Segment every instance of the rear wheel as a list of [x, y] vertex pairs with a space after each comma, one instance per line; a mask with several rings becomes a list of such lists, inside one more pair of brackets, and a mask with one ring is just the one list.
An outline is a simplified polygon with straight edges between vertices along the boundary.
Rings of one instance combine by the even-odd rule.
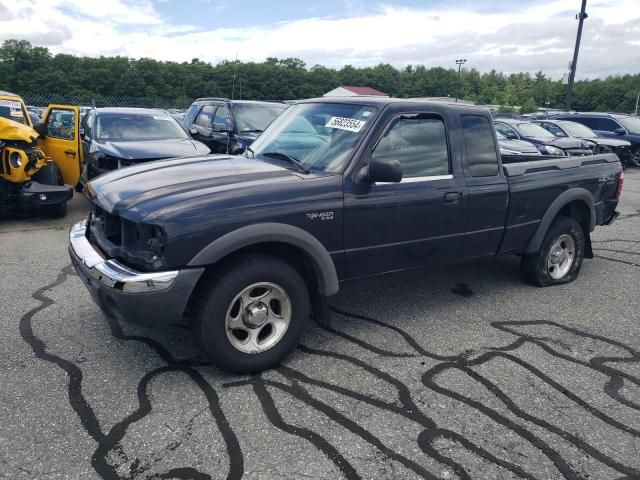
[[583, 230], [580, 224], [572, 218], [560, 216], [554, 220], [542, 243], [540, 250], [536, 253], [523, 255], [521, 259], [521, 270], [526, 281], [534, 285], [541, 286], [568, 283], [576, 279], [580, 271], [583, 262], [585, 249], [585, 238]]
[[221, 271], [206, 278], [197, 293], [194, 311], [194, 333], [201, 347], [220, 368], [233, 373], [255, 373], [277, 366], [296, 346], [306, 326], [310, 311], [309, 296], [304, 279], [290, 264], [276, 257], [255, 254], [243, 257], [224, 266]]
[[[33, 180], [45, 185], [55, 185], [60, 186], [64, 184], [59, 168], [55, 163], [50, 162], [46, 164], [33, 176]], [[55, 204], [45, 205], [41, 205], [41, 211], [45, 216], [53, 218], [60, 218], [65, 216], [67, 212], [67, 202], [66, 201]]]

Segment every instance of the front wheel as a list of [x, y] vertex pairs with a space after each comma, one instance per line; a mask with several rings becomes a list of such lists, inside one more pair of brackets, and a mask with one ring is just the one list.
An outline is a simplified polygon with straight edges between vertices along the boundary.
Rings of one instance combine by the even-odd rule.
[[571, 218], [561, 216], [556, 218], [550, 227], [542, 243], [540, 250], [536, 253], [523, 255], [521, 259], [521, 270], [526, 281], [537, 286], [545, 286], [568, 283], [576, 279], [580, 271], [583, 262], [585, 249], [585, 237], [582, 227], [578, 222]]
[[634, 151], [632, 153], [630, 161], [630, 166], [636, 167], [640, 167], [640, 147], [636, 147]]
[[226, 265], [221, 271], [209, 276], [199, 288], [194, 310], [194, 332], [199, 344], [216, 365], [226, 371], [240, 374], [255, 373], [277, 366], [296, 346], [306, 326], [310, 311], [309, 294], [304, 280], [298, 271], [286, 262], [276, 257], [264, 255], [248, 255]]

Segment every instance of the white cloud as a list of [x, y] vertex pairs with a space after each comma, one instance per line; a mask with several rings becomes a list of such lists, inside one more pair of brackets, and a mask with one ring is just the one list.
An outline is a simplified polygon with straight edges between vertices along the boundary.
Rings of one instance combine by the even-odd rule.
[[[346, 64], [365, 65], [387, 62], [397, 65], [416, 64], [451, 66], [454, 59], [462, 56], [468, 59], [467, 66], [481, 70], [532, 71], [542, 70], [556, 77], [561, 77], [571, 57], [577, 24], [573, 17], [578, 8], [576, 0], [545, 0], [524, 5], [512, 5], [509, 10], [492, 12], [489, 5], [480, 11], [467, 8], [446, 6], [418, 8], [379, 7], [364, 15], [353, 15], [343, 18], [309, 18], [247, 28], [202, 30], [190, 25], [175, 24], [159, 15], [150, 1], [100, 0], [0, 0], [6, 11], [23, 13], [11, 19], [0, 18], [0, 38], [27, 38], [36, 44], [46, 44], [53, 51], [95, 56], [116, 54], [187, 62], [194, 57], [213, 62], [233, 58], [260, 61], [270, 56], [281, 57], [298, 56], [310, 64], [337, 66]], [[637, 47], [640, 36], [640, 11], [636, 0], [590, 0], [578, 68], [578, 78], [638, 72], [640, 51]], [[212, 2], [212, 6], [227, 5], [223, 2]], [[353, 3], [348, 1], [345, 8], [353, 8]]]

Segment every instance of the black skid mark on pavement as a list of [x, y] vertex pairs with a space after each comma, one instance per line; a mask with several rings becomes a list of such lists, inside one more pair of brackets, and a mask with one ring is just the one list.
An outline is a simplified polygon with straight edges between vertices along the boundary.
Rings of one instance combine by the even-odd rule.
[[358, 474], [353, 466], [342, 456], [336, 448], [320, 435], [311, 430], [293, 425], [289, 423], [285, 422], [277, 408], [273, 399], [265, 385], [265, 381], [260, 377], [255, 377], [248, 382], [252, 387], [261, 404], [262, 408], [268, 419], [275, 427], [285, 432], [299, 437], [308, 441], [327, 456], [342, 473], [346, 479], [350, 480], [362, 478]]
[[413, 400], [408, 386], [396, 378], [360, 359], [336, 352], [315, 349], [303, 345], [299, 348], [307, 354], [343, 360], [365, 370], [378, 378], [391, 384], [397, 389], [399, 402], [384, 402], [380, 400], [349, 389], [309, 377], [295, 370], [283, 366], [280, 370], [287, 370], [287, 373], [280, 371], [285, 375], [297, 381], [323, 388], [362, 402], [385, 411], [402, 416], [420, 425], [426, 429], [418, 436], [418, 444], [423, 451], [436, 460], [450, 467], [462, 478], [469, 478], [463, 467], [451, 459], [439, 453], [431, 443], [438, 438], [442, 437], [458, 443], [468, 450], [482, 458], [514, 473], [523, 478], [534, 478], [519, 466], [507, 461], [499, 459], [486, 450], [470, 441], [453, 431], [437, 427], [435, 421], [425, 415]]
[[[604, 392], [619, 403], [636, 410], [640, 410], [640, 405], [624, 397], [620, 392], [625, 380], [640, 387], [640, 378], [607, 365], [611, 363], [640, 363], [640, 351], [621, 342], [597, 334], [593, 334], [570, 327], [562, 325], [552, 321], [540, 320], [536, 321], [512, 322], [492, 322], [493, 327], [520, 336], [529, 342], [538, 346], [550, 354], [565, 361], [577, 364], [604, 374], [610, 378], [604, 388]], [[594, 357], [588, 362], [577, 359], [572, 356], [566, 355], [548, 346], [544, 338], [523, 334], [509, 327], [526, 325], [544, 325], [556, 327], [578, 336], [589, 339], [607, 343], [613, 347], [624, 350], [628, 353], [629, 357]]]
[[640, 263], [632, 262], [601, 255], [594, 254], [594, 258], [596, 258], [604, 260], [622, 264], [635, 267], [640, 267]]
[[[524, 427], [481, 403], [439, 386], [435, 381], [435, 377], [451, 369], [459, 369], [486, 388], [503, 403], [510, 413], [521, 419], [534, 424], [558, 436], [602, 463], [630, 478], [640, 477], [640, 471], [608, 456], [577, 436], [530, 414], [517, 407], [516, 403], [495, 385], [470, 369], [497, 357], [502, 357], [523, 367], [592, 415], [614, 428], [636, 437], [640, 435], [639, 431], [620, 422], [602, 412], [537, 369], [512, 353], [526, 343], [536, 344], [552, 355], [607, 374], [610, 378], [604, 389], [608, 395], [630, 408], [638, 408], [635, 403], [623, 397], [619, 392], [625, 379], [639, 385], [636, 377], [610, 367], [607, 363], [623, 363], [640, 362], [640, 352], [620, 342], [548, 321], [492, 322], [493, 327], [519, 337], [513, 344], [493, 348], [473, 360], [469, 360], [469, 354], [447, 357], [438, 356], [426, 351], [408, 334], [399, 328], [365, 316], [353, 314], [334, 308], [334, 312], [389, 328], [401, 334], [416, 351], [433, 359], [445, 360], [422, 375], [422, 381], [425, 386], [443, 395], [468, 405], [514, 432], [548, 457], [558, 470], [567, 478], [584, 478], [553, 447]], [[627, 351], [630, 357], [597, 357], [586, 363], [556, 351], [539, 338], [517, 332], [509, 326], [551, 325], [584, 337], [602, 341]], [[481, 449], [457, 433], [438, 429], [432, 421], [416, 420], [426, 427], [417, 441], [423, 451], [442, 463], [450, 466], [460, 478], [470, 478], [467, 472], [453, 460], [442, 456], [432, 447], [433, 440], [438, 436], [451, 439], [489, 462], [508, 469], [522, 477], [532, 477], [517, 466], [506, 462]], [[290, 368], [288, 372], [280, 372], [293, 379], [319, 386], [368, 403], [383, 409], [415, 419], [415, 415], [408, 415], [395, 405], [385, 403], [356, 392], [308, 377]], [[401, 383], [366, 363], [350, 356], [333, 352], [321, 351], [302, 346], [301, 350], [309, 354], [320, 354], [348, 361], [392, 383], [398, 388]], [[367, 343], [359, 339], [357, 343], [361, 347]], [[400, 404], [407, 405], [406, 398]], [[399, 392], [402, 399], [402, 391], [400, 386]], [[419, 412], [416, 406], [414, 412]]]
[[[89, 403], [82, 394], [82, 371], [75, 363], [48, 352], [46, 344], [33, 333], [32, 320], [35, 315], [56, 302], [43, 293], [62, 284], [71, 275], [75, 275], [72, 265], [67, 265], [58, 275], [55, 281], [35, 291], [31, 297], [41, 303], [23, 315], [19, 324], [20, 333], [25, 342], [29, 344], [37, 358], [54, 364], [66, 372], [68, 377], [68, 397], [70, 405], [79, 417], [82, 427], [99, 444], [92, 456], [92, 466], [101, 478], [109, 480], [123, 480], [132, 477], [122, 477], [106, 459], [110, 451], [121, 448], [120, 443], [126, 433], [128, 426], [144, 418], [152, 409], [147, 390], [150, 380], [158, 375], [170, 371], [180, 371], [189, 376], [203, 393], [207, 399], [210, 411], [223, 437], [229, 458], [229, 471], [226, 479], [240, 479], [244, 473], [244, 460], [238, 439], [221, 408], [218, 396], [214, 389], [194, 367], [209, 365], [211, 363], [188, 360], [176, 360], [165, 347], [155, 340], [144, 336], [125, 336], [117, 320], [107, 318], [113, 336], [123, 341], [138, 341], [144, 343], [154, 350], [167, 365], [148, 372], [140, 381], [137, 388], [139, 406], [133, 413], [117, 424], [106, 434], [102, 430], [98, 419]], [[156, 478], [175, 478], [199, 480], [210, 479], [210, 476], [190, 467], [173, 469], [164, 473], [155, 475]]]
[[104, 439], [104, 435], [101, 429], [99, 421], [92, 408], [82, 394], [82, 371], [75, 363], [48, 352], [46, 344], [33, 333], [32, 320], [35, 315], [55, 303], [55, 301], [46, 296], [45, 292], [64, 283], [69, 275], [76, 275], [72, 267], [69, 265], [62, 269], [55, 280], [32, 293], [32, 298], [41, 303], [25, 313], [20, 319], [19, 326], [20, 335], [26, 343], [30, 345], [36, 357], [40, 359], [53, 364], [65, 371], [69, 379], [67, 388], [69, 403], [78, 416], [85, 431], [98, 443]]
[[473, 297], [474, 293], [469, 287], [466, 283], [457, 283], [451, 290], [451, 292], [455, 294], [463, 297], [466, 298]]

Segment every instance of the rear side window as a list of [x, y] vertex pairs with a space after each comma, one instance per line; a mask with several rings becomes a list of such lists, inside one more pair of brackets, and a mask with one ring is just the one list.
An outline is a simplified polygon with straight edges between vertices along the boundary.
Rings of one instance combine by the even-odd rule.
[[495, 146], [493, 133], [490, 122], [486, 117], [478, 115], [462, 115], [461, 120], [462, 128], [466, 146], [469, 170], [471, 176], [476, 177], [498, 176], [498, 160]]
[[185, 114], [183, 121], [184, 125], [188, 127], [193, 123], [197, 114], [198, 108], [199, 107], [197, 103], [193, 103], [188, 109]]
[[215, 112], [215, 106], [209, 105], [205, 105], [202, 109], [199, 114], [196, 121], [197, 125], [206, 128], [211, 128], [213, 121], [213, 116]]
[[599, 130], [598, 120], [597, 118], [583, 117], [578, 117], [574, 118], [570, 118], [566, 120], [571, 120], [585, 125], [595, 130]]
[[445, 127], [442, 119], [430, 116], [415, 115], [401, 117], [381, 138], [372, 154], [372, 158], [388, 158], [398, 160], [403, 168], [403, 178], [410, 178], [449, 175], [449, 158]]
[[597, 119], [598, 130], [612, 132], [621, 127], [617, 122], [611, 119], [603, 117]]

